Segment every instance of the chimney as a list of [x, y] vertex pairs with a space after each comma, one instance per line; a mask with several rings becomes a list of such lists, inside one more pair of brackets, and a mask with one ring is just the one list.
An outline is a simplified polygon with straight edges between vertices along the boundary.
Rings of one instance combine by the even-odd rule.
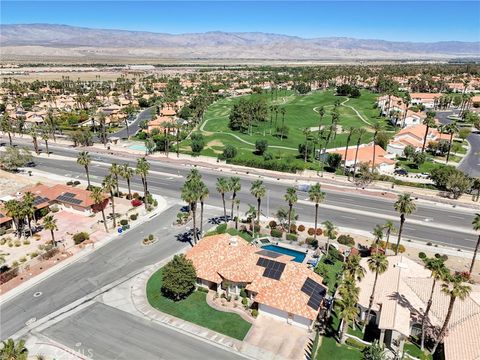
[[230, 236], [230, 241], [229, 245], [232, 246], [237, 246], [238, 244], [238, 240], [237, 236], [232, 236], [231, 238]]

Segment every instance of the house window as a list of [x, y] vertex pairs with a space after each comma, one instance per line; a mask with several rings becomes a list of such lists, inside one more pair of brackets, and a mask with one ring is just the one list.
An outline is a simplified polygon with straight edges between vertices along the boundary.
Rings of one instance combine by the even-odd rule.
[[414, 337], [418, 337], [420, 336], [422, 331], [422, 327], [421, 324], [417, 323], [416, 323], [412, 325], [411, 330], [411, 336]]

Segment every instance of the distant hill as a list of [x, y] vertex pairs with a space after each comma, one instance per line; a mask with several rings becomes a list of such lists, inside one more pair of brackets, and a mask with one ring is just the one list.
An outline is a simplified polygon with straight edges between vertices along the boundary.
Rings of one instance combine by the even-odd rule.
[[449, 41], [429, 43], [403, 42], [396, 42], [381, 40], [369, 40], [337, 37], [308, 39], [292, 36], [256, 32], [242, 33], [213, 32], [181, 34], [176, 35], [163, 33], [85, 28], [63, 25], [37, 24], [14, 24], [12, 25], [0, 25], [0, 45], [2, 49], [0, 56], [2, 60], [18, 57], [37, 59], [53, 57], [100, 59], [106, 58], [183, 59], [264, 59], [283, 60], [376, 59], [427, 59], [480, 57], [480, 42], [471, 42]]

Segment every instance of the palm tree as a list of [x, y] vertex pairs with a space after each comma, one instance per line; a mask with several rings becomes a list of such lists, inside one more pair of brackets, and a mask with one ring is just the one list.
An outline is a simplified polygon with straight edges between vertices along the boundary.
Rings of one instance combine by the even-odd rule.
[[88, 187], [86, 188], [90, 188], [91, 186], [89, 172], [89, 166], [91, 162], [91, 158], [88, 152], [84, 151], [83, 151], [79, 153], [77, 159], [77, 164], [84, 166], [87, 178]]
[[21, 205], [21, 211], [24, 217], [26, 217], [28, 226], [29, 227], [30, 235], [31, 237], [33, 234], [33, 232], [31, 224], [31, 220], [35, 218], [35, 213], [36, 209], [34, 204], [35, 196], [30, 192], [26, 192], [23, 197]]
[[207, 186], [205, 185], [203, 181], [200, 180], [199, 189], [199, 199], [201, 207], [200, 216], [200, 235], [203, 235], [203, 221], [204, 207], [204, 203], [206, 199], [207, 199], [209, 195], [209, 191]]
[[57, 246], [57, 242], [55, 240], [54, 232], [58, 230], [57, 221], [53, 216], [54, 215], [48, 215], [43, 218], [43, 224], [45, 229], [50, 231], [52, 239], [52, 242], [55, 247]]
[[256, 198], [257, 202], [257, 224], [259, 224], [261, 208], [261, 200], [266, 194], [266, 188], [263, 184], [263, 181], [259, 180], [255, 180], [252, 184], [250, 190], [251, 194]]
[[374, 244], [376, 245], [383, 239], [384, 233], [383, 234], [384, 227], [378, 224], [373, 228], [373, 229], [372, 233], [374, 237], [375, 241]]
[[50, 153], [49, 150], [48, 142], [50, 138], [50, 132], [48, 128], [48, 127], [45, 126], [41, 128], [41, 135], [42, 139], [45, 143], [46, 151], [48, 157]]
[[5, 202], [4, 205], [6, 212], [7, 216], [12, 218], [13, 224], [15, 225], [18, 237], [22, 236], [21, 235], [22, 226], [21, 224], [23, 221], [22, 208], [20, 202], [17, 200], [13, 199]]
[[147, 176], [149, 172], [150, 168], [150, 165], [147, 160], [143, 157], [144, 158], [137, 159], [136, 172], [137, 174], [141, 176], [143, 186], [144, 190], [144, 200], [145, 208], [148, 208], [148, 193]]
[[436, 113], [432, 111], [428, 111], [427, 113], [427, 117], [424, 119], [423, 123], [426, 127], [423, 141], [422, 148], [422, 153], [424, 152], [426, 144], [426, 142], [429, 130], [431, 127], [435, 126], [435, 122], [434, 118], [436, 114]]
[[7, 360], [28, 360], [28, 350], [25, 346], [25, 340], [19, 340], [17, 344], [13, 339], [9, 338], [9, 339], [2, 341], [2, 346], [0, 350], [0, 358]]
[[[357, 130], [353, 127], [349, 127], [349, 132], [347, 138], [345, 150], [344, 155], [344, 174], [348, 172], [346, 170], [347, 166], [347, 157], [349, 144], [352, 136], [356, 131]], [[349, 173], [347, 175], [349, 178]]]
[[216, 188], [217, 192], [221, 195], [223, 206], [224, 217], [224, 221], [225, 225], [227, 223], [226, 206], [225, 197], [225, 193], [229, 191], [230, 187], [227, 178], [223, 177], [219, 178], [217, 178]]
[[465, 278], [460, 274], [456, 274], [454, 275], [449, 275], [446, 280], [442, 285], [442, 292], [446, 295], [450, 297], [449, 305], [446, 317], [437, 340], [431, 352], [433, 355], [441, 341], [442, 342], [447, 330], [448, 326], [453, 310], [454, 305], [457, 298], [463, 301], [468, 297], [471, 291], [471, 287], [464, 282]]
[[30, 129], [29, 134], [32, 138], [33, 146], [34, 144], [34, 149], [36, 154], [39, 155], [39, 148], [38, 144], [37, 135], [36, 126], [34, 126]]
[[193, 234], [194, 244], [196, 244], [198, 239], [198, 234], [196, 224], [196, 208], [200, 195], [199, 189], [200, 187], [200, 175], [196, 169], [192, 169], [185, 182], [181, 189], [181, 196], [184, 201], [188, 204], [192, 213], [193, 225]]
[[447, 154], [446, 163], [448, 163], [450, 155], [453, 139], [454, 134], [459, 131], [458, 127], [455, 121], [451, 123], [444, 126], [444, 128], [445, 132], [450, 134], [449, 145]]
[[365, 276], [365, 269], [361, 266], [360, 261], [361, 263], [361, 257], [358, 255], [349, 255], [343, 265], [343, 272], [345, 276], [346, 277], [350, 277], [355, 280], [355, 279], [359, 281]]
[[368, 267], [370, 271], [375, 273], [374, 284], [373, 282], [372, 292], [369, 300], [369, 304], [362, 332], [365, 333], [366, 327], [369, 320], [370, 315], [373, 304], [376, 287], [378, 276], [384, 273], [388, 268], [388, 261], [386, 256], [379, 252], [372, 255], [368, 260]]
[[362, 128], [361, 127], [358, 131], [358, 137], [356, 145], [356, 150], [354, 162], [353, 177], [355, 178], [356, 169], [357, 165], [358, 154], [360, 145], [362, 140], [363, 135], [366, 133], [366, 129]]
[[305, 128], [304, 130], [303, 128], [303, 133], [305, 136], [305, 143], [304, 156], [304, 160], [305, 164], [307, 162], [308, 154], [308, 138], [311, 132], [309, 128]]
[[289, 207], [288, 216], [288, 232], [291, 232], [291, 217], [293, 206], [298, 200], [297, 192], [295, 188], [294, 187], [290, 187], [286, 189], [286, 193], [284, 196], [285, 201], [287, 202]]
[[318, 110], [319, 118], [319, 123], [318, 130], [320, 133], [321, 129], [321, 126], [325, 112], [324, 106], [320, 106]]
[[395, 202], [394, 207], [395, 210], [400, 213], [400, 226], [398, 231], [397, 246], [396, 244], [395, 255], [398, 255], [398, 252], [402, 234], [404, 223], [407, 215], [411, 214], [416, 210], [416, 206], [413, 199], [410, 196], [410, 194], [403, 194], [398, 196], [398, 200]]
[[[357, 300], [359, 295], [355, 296], [355, 292], [358, 288], [350, 286], [352, 285], [342, 284], [339, 288], [339, 292], [341, 292], [341, 298], [335, 301], [335, 305], [338, 311], [339, 317], [343, 320], [341, 329], [340, 330], [340, 343], [344, 343], [346, 339], [346, 334], [350, 323], [355, 321], [357, 317], [358, 313]], [[344, 278], [344, 282], [348, 281], [348, 278]], [[340, 289], [341, 288], [344, 290], [340, 291]]]
[[310, 201], [314, 202], [315, 206], [315, 227], [314, 239], [315, 241], [317, 236], [318, 218], [318, 212], [319, 204], [325, 200], [325, 194], [322, 190], [321, 192], [321, 187], [320, 183], [316, 183], [309, 188], [308, 192]]
[[13, 145], [12, 140], [12, 136], [13, 128], [11, 124], [10, 120], [7, 114], [5, 113], [0, 119], [0, 129], [2, 132], [7, 134], [9, 139], [9, 145], [11, 146]]
[[99, 187], [93, 187], [90, 194], [90, 198], [93, 201], [96, 208], [100, 208], [102, 215], [105, 230], [108, 234], [108, 229], [106, 221], [105, 212], [104, 213], [105, 206], [104, 201], [105, 197], [103, 191], [103, 189]]
[[424, 349], [425, 331], [425, 327], [428, 316], [433, 300], [434, 291], [436, 286], [437, 281], [440, 281], [444, 279], [447, 273], [448, 273], [444, 263], [446, 258], [440, 256], [430, 258], [426, 257], [420, 259], [424, 262], [424, 267], [431, 272], [431, 276], [433, 280], [430, 294], [425, 311], [422, 317], [421, 331], [421, 346], [422, 352]]
[[[469, 269], [470, 275], [473, 271], [473, 269], [477, 253], [479, 248], [480, 242], [480, 233], [479, 235], [476, 244], [472, 259], [472, 261]], [[476, 214], [473, 221], [472, 220], [473, 230], [478, 231], [480, 231], [480, 213], [476, 213]]]
[[109, 171], [111, 175], [115, 178], [116, 186], [116, 193], [118, 196], [119, 192], [119, 175], [121, 174], [122, 170], [121, 166], [115, 163], [112, 163], [110, 168]]
[[338, 234], [337, 228], [335, 226], [331, 221], [326, 221], [322, 223], [324, 226], [324, 234], [327, 238], [327, 242], [326, 253], [328, 257], [329, 251], [330, 241], [335, 240]]
[[385, 253], [386, 255], [389, 244], [390, 234], [396, 231], [396, 229], [392, 221], [388, 220], [387, 220], [383, 226], [383, 228], [387, 231], [386, 236], [385, 250], [384, 248]]
[[231, 218], [233, 219], [234, 204], [236, 200], [237, 193], [241, 190], [241, 186], [240, 179], [239, 177], [231, 177], [229, 180], [229, 185], [230, 191], [234, 192], [233, 193], [232, 195], [231, 210]]
[[235, 229], [238, 230], [239, 211], [240, 203], [240, 199], [235, 199], [236, 210], [235, 223]]
[[133, 198], [132, 197], [131, 190], [131, 180], [133, 177], [135, 173], [134, 169], [130, 167], [128, 167], [130, 166], [126, 163], [122, 165], [120, 171], [121, 176], [126, 180], [127, 184], [129, 199]]
[[378, 132], [379, 132], [383, 129], [383, 125], [379, 122], [375, 122], [372, 127], [373, 131], [374, 129], [373, 142], [373, 147], [372, 166], [371, 171], [374, 172], [375, 168], [376, 147], [376, 143]]
[[282, 125], [281, 136], [281, 140], [282, 142], [284, 137], [285, 119], [286, 110], [283, 106], [280, 110], [282, 117]]
[[115, 210], [114, 197], [115, 191], [118, 185], [116, 180], [111, 174], [106, 176], [103, 182], [103, 185], [104, 191], [110, 194], [110, 199], [112, 207], [113, 228], [116, 228], [116, 215]]

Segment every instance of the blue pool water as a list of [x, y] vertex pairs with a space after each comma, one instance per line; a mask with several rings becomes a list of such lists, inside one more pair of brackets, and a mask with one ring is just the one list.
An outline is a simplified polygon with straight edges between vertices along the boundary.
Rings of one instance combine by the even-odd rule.
[[267, 245], [262, 247], [262, 249], [263, 249], [287, 255], [294, 257], [293, 261], [301, 263], [303, 262], [306, 256], [306, 254], [299, 251], [293, 250], [275, 245]]
[[133, 150], [135, 150], [146, 151], [146, 147], [143, 145], [132, 145], [127, 148], [129, 148]]

